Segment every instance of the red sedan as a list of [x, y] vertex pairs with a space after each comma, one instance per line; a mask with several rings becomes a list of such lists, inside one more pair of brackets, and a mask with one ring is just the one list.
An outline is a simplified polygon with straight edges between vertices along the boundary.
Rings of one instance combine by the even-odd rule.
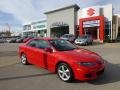
[[52, 72], [57, 73], [60, 79], [66, 82], [68, 82], [74, 79], [80, 80], [84, 81], [91, 80], [95, 79], [104, 72], [105, 64], [104, 60], [97, 54], [91, 51], [84, 49], [79, 48], [75, 46], [69, 42], [65, 40], [61, 39], [43, 38], [35, 38], [30, 40], [26, 43], [22, 44], [19, 48], [19, 55], [21, 59], [22, 64], [26, 65], [27, 64], [33, 64], [39, 67], [47, 69]]

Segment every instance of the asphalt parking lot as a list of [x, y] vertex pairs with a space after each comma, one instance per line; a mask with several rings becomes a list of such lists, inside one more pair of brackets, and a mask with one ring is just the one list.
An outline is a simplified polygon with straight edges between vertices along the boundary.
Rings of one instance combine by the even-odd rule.
[[99, 44], [95, 44], [92, 46], [81, 46], [81, 48], [85, 48], [96, 52], [100, 54], [106, 61], [106, 69], [104, 74], [97, 79], [92, 81], [84, 82], [79, 81], [75, 81], [71, 83], [66, 83], [62, 81], [58, 78], [56, 74], [51, 73], [46, 70], [36, 67], [33, 65], [29, 65], [25, 66], [20, 63], [17, 52], [19, 44], [9, 43], [11, 44], [0, 44], [0, 90], [119, 90], [120, 88], [120, 43], [111, 43]]

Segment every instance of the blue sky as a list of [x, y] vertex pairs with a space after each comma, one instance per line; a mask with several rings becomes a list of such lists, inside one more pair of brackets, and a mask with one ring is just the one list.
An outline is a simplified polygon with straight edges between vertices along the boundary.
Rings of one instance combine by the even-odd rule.
[[15, 31], [13, 30], [18, 30], [18, 31], [22, 30], [22, 25], [29, 22], [39, 20], [44, 19], [47, 17], [44, 14], [44, 12], [55, 9], [56, 8], [62, 7], [68, 5], [73, 4], [77, 4], [79, 5], [81, 9], [89, 6], [98, 5], [103, 5], [112, 3], [114, 8], [114, 13], [120, 13], [120, 0], [0, 0], [0, 31], [2, 26], [3, 27], [7, 22], [10, 25], [12, 30]]

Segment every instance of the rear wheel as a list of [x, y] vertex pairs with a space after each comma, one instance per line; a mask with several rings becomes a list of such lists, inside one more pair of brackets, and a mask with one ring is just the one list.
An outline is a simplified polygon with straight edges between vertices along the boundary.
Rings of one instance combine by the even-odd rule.
[[65, 82], [69, 82], [73, 80], [73, 73], [70, 67], [65, 63], [60, 63], [57, 68], [57, 73], [60, 79]]
[[25, 54], [22, 54], [21, 57], [21, 63], [24, 65], [28, 65], [29, 64], [27, 60], [27, 58]]

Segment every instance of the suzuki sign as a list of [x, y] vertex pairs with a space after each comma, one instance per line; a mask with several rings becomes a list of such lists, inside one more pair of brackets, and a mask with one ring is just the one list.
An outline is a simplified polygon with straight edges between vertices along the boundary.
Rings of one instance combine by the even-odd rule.
[[97, 5], [96, 7], [90, 7], [82, 9], [82, 18], [86, 18], [95, 16], [99, 16], [100, 14], [100, 9]]

